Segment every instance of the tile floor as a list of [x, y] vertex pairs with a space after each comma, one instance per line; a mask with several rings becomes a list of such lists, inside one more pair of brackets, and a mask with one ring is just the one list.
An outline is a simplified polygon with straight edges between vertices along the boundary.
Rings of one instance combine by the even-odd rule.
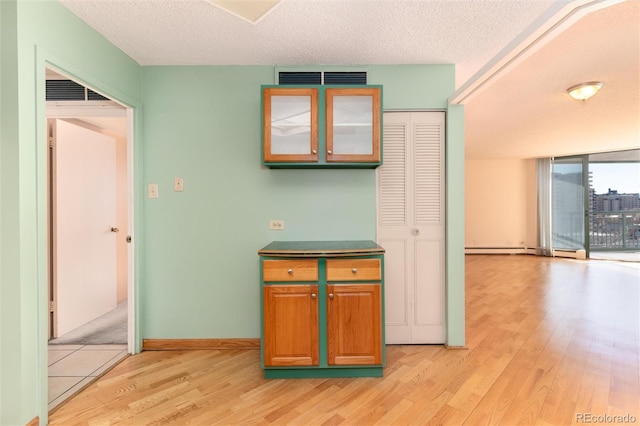
[[115, 365], [127, 356], [127, 345], [48, 345], [48, 374], [49, 378], [48, 395], [48, 408], [51, 410], [74, 395], [110, 368]]

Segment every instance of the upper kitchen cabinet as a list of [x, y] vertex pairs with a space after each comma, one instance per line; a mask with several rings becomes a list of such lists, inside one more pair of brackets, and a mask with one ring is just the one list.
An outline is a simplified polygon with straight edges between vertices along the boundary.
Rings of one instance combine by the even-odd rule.
[[380, 163], [380, 131], [381, 127], [380, 88], [328, 88], [325, 93], [326, 101], [326, 162], [353, 162]]
[[382, 123], [381, 96], [382, 86], [319, 86], [262, 86], [263, 120], [262, 145], [263, 149], [262, 164], [272, 168], [375, 168], [382, 164], [382, 150], [381, 129]]
[[268, 163], [276, 163], [285, 162], [289, 163], [310, 162], [317, 162], [318, 158], [318, 90], [314, 88], [263, 88], [263, 162]]

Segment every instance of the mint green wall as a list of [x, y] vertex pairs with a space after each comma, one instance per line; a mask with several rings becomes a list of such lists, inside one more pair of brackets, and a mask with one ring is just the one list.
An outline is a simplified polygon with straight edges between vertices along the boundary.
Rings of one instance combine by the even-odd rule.
[[56, 1], [1, 0], [0, 4], [2, 56], [0, 81], [2, 89], [0, 147], [1, 180], [0, 235], [0, 265], [2, 269], [0, 277], [0, 328], [2, 332], [0, 350], [0, 424], [24, 424], [37, 416], [44, 425], [47, 420], [47, 340], [46, 179], [46, 154], [44, 84], [46, 63], [52, 64], [69, 75], [101, 91], [134, 107], [140, 106], [141, 92], [140, 69], [138, 65]]
[[[375, 239], [376, 189], [374, 170], [271, 170], [260, 166], [260, 84], [274, 84], [274, 68], [269, 66], [143, 67], [144, 115], [144, 184], [159, 184], [159, 199], [144, 199], [144, 279], [140, 290], [142, 338], [214, 338], [259, 336], [258, 249], [273, 240]], [[384, 84], [384, 109], [447, 109], [447, 98], [454, 90], [454, 67], [449, 65], [374, 65], [367, 67], [370, 84]], [[448, 286], [453, 288], [446, 311], [453, 328], [449, 334], [453, 341], [464, 344], [464, 276], [453, 274]], [[456, 159], [454, 164], [463, 166], [463, 140], [454, 137]], [[285, 220], [285, 231], [268, 231], [268, 219]], [[448, 124], [448, 130], [461, 134], [462, 116], [456, 115]], [[463, 181], [455, 172], [450, 189], [462, 194]], [[462, 232], [463, 216], [453, 214], [450, 228]], [[174, 177], [184, 177], [184, 193], [173, 192]], [[463, 260], [458, 255], [447, 270], [464, 270]], [[448, 251], [463, 253], [463, 242], [456, 241], [448, 245]], [[450, 204], [458, 208], [459, 201]]]
[[[260, 124], [259, 85], [274, 83], [274, 67], [141, 67], [55, 1], [1, 0], [0, 5], [1, 38], [0, 101], [0, 267], [0, 424], [23, 424], [38, 416], [43, 424], [47, 422], [46, 281], [46, 229], [44, 71], [46, 63], [135, 109], [136, 135], [136, 189], [143, 195], [148, 182], [160, 184], [160, 198], [153, 201], [139, 195], [136, 207], [136, 265], [138, 294], [139, 338], [259, 337], [258, 249], [272, 240], [321, 239], [375, 239], [375, 170], [270, 170], [260, 166]], [[384, 109], [447, 109], [447, 98], [454, 89], [454, 68], [449, 65], [368, 66], [370, 83], [384, 85]], [[452, 241], [447, 243], [449, 345], [464, 344], [464, 317], [463, 242], [459, 237], [464, 222], [458, 213], [446, 212]], [[462, 107], [449, 109], [448, 123], [449, 143], [447, 164], [448, 192], [463, 193]], [[284, 219], [285, 232], [267, 230], [268, 219]], [[175, 176], [184, 177], [184, 193], [172, 192], [172, 183]], [[448, 206], [464, 211], [459, 195], [448, 198]]]
[[[145, 219], [144, 261], [145, 276], [140, 299], [143, 338], [214, 338], [259, 336], [258, 250], [273, 240], [375, 239], [375, 173], [371, 170], [270, 170], [260, 165], [260, 84], [273, 84], [274, 68], [269, 66], [203, 67], [144, 67], [144, 182], [159, 184], [159, 199], [144, 199]], [[268, 231], [268, 219], [284, 219], [285, 231]], [[173, 179], [178, 176], [184, 178], [184, 193], [173, 192]]]
[[18, 179], [17, 147], [14, 142], [18, 135], [18, 94], [16, 84], [18, 74], [17, 59], [17, 8], [14, 1], [0, 1], [0, 87], [0, 340], [0, 424], [16, 424], [21, 420], [21, 396], [17, 391], [22, 380], [21, 361], [20, 355], [21, 333], [20, 327], [15, 327], [16, 320], [20, 318], [20, 305], [15, 300], [20, 300], [21, 288], [17, 285], [9, 285], [19, 278], [18, 253], [15, 248], [19, 241], [19, 234], [16, 225], [19, 219], [18, 198], [17, 186], [11, 184]]
[[447, 111], [447, 127], [446, 166], [446, 214], [447, 218], [446, 227], [446, 276], [447, 284], [446, 293], [447, 345], [451, 347], [465, 347], [465, 285], [464, 226], [465, 220], [464, 197], [464, 107], [460, 105], [449, 105]]

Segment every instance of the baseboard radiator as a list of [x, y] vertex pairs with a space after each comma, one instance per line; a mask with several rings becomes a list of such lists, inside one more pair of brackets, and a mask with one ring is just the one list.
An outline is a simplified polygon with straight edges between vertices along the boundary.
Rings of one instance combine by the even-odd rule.
[[[465, 247], [465, 254], [521, 254], [543, 256], [544, 254], [544, 250], [538, 247], [534, 248], [526, 247]], [[586, 250], [571, 250], [555, 249], [551, 252], [553, 257], [557, 257], [579, 259], [586, 259]]]
[[553, 256], [556, 257], [570, 258], [579, 259], [586, 259], [586, 251], [584, 250], [564, 250], [554, 249], [553, 252]]
[[465, 254], [533, 254], [533, 255], [537, 254], [537, 250], [535, 248], [519, 247], [465, 247]]

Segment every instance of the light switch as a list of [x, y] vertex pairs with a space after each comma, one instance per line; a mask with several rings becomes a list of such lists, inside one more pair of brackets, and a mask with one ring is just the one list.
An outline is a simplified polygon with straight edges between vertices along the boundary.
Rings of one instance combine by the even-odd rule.
[[182, 192], [183, 190], [183, 178], [181, 177], [176, 177], [174, 180], [174, 191], [177, 192]]
[[153, 199], [157, 199], [158, 197], [158, 184], [152, 183], [154, 184], [148, 184], [148, 198]]

